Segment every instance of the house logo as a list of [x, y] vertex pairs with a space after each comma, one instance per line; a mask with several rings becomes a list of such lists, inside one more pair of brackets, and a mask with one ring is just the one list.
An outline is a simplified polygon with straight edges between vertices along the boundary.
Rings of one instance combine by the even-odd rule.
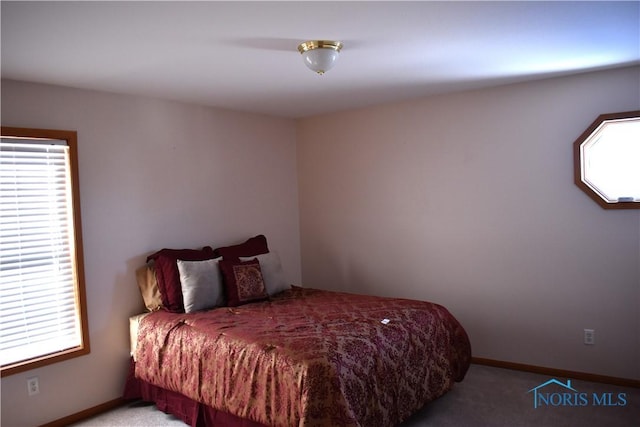
[[535, 409], [545, 406], [557, 407], [562, 406], [580, 407], [589, 406], [601, 406], [605, 407], [616, 406], [626, 406], [628, 402], [626, 393], [616, 393], [610, 392], [598, 393], [594, 392], [592, 393], [580, 392], [572, 386], [570, 378], [564, 383], [554, 378], [547, 381], [529, 390], [527, 393], [532, 393], [534, 400], [533, 404]]

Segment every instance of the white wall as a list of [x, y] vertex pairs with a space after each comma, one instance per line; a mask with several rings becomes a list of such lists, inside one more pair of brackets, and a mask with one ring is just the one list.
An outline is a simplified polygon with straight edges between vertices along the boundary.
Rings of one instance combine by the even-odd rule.
[[[309, 286], [430, 300], [444, 304], [459, 318], [469, 333], [475, 356], [513, 362], [636, 379], [640, 376], [640, 211], [604, 210], [573, 184], [573, 142], [599, 114], [640, 109], [640, 68], [626, 68], [429, 98], [300, 120], [297, 129], [302, 271], [303, 283]], [[583, 345], [584, 328], [596, 329], [596, 345]]]
[[[142, 303], [135, 280], [134, 271], [150, 253], [163, 247], [186, 248], [232, 244], [262, 232], [267, 236], [270, 248], [279, 251], [289, 281], [300, 282], [299, 235], [296, 165], [295, 126], [293, 121], [156, 100], [9, 81], [2, 81], [2, 124], [8, 126], [78, 130], [79, 170], [91, 354], [54, 365], [2, 378], [2, 425], [15, 427], [39, 425], [114, 399], [121, 396], [128, 365], [128, 317], [141, 311]], [[27, 397], [26, 378], [39, 376], [40, 395]]]

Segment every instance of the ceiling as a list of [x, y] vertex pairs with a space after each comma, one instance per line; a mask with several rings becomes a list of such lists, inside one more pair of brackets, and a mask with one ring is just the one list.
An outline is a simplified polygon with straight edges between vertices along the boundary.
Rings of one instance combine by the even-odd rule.
[[[438, 94], [640, 63], [640, 2], [280, 2], [213, 2], [13, 2], [1, 1], [1, 71], [4, 78], [163, 98], [248, 112], [296, 118]], [[331, 39], [343, 41], [344, 47], [334, 68], [321, 77], [305, 67], [296, 45], [308, 39]]]

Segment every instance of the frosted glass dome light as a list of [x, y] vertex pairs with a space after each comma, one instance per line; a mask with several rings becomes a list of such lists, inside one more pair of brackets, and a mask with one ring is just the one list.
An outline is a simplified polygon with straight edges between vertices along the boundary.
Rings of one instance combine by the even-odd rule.
[[298, 47], [299, 52], [302, 54], [305, 65], [315, 72], [321, 75], [332, 68], [335, 62], [339, 58], [339, 53], [343, 46], [341, 42], [337, 41], [319, 40], [302, 42]]

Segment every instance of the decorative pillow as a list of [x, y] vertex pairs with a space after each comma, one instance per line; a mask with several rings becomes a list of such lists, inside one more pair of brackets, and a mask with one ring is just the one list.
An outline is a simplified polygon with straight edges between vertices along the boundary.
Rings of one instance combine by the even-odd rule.
[[218, 262], [221, 258], [199, 261], [191, 261], [177, 260], [177, 265], [179, 272], [185, 312], [188, 313], [220, 306], [224, 305], [224, 294]]
[[269, 251], [267, 244], [267, 238], [263, 235], [259, 235], [249, 239], [243, 243], [235, 245], [217, 248], [214, 252], [216, 256], [221, 256], [226, 259], [231, 260], [237, 260], [241, 257], [251, 257], [262, 254], [268, 253]]
[[259, 261], [255, 259], [248, 261], [235, 261], [222, 259], [219, 264], [224, 280], [228, 306], [236, 306], [252, 302], [264, 300], [268, 298], [265, 287]]
[[[276, 252], [268, 252], [270, 253], [254, 256], [259, 261], [267, 293], [270, 296], [290, 288], [290, 286], [286, 281], [279, 257]], [[250, 257], [240, 257], [240, 261], [246, 261], [252, 258]]]
[[141, 267], [136, 270], [136, 278], [139, 289], [147, 310], [151, 311], [155, 311], [162, 308], [162, 298], [157, 283], [154, 263], [152, 261], [146, 265]]
[[149, 256], [146, 261], [155, 260], [156, 275], [158, 286], [162, 299], [163, 306], [167, 311], [179, 313], [184, 312], [183, 300], [179, 272], [177, 266], [177, 259], [192, 261], [197, 261], [215, 258], [212, 247], [206, 246], [202, 250], [188, 249], [163, 249]]

